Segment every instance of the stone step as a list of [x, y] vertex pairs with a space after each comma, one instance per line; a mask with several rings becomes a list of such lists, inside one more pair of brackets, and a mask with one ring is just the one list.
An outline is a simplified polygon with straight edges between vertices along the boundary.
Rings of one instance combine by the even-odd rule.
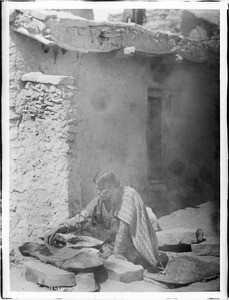
[[130, 283], [130, 282], [142, 280], [143, 278], [144, 268], [140, 265], [135, 265], [132, 263], [125, 260], [115, 258], [112, 254], [108, 259], [104, 260], [104, 266], [107, 271], [108, 275], [108, 279], [114, 280], [126, 283]]
[[206, 237], [206, 241], [196, 244], [192, 244], [191, 247], [192, 252], [196, 255], [201, 256], [220, 256], [220, 249], [219, 238], [215, 237]]
[[197, 233], [197, 229], [185, 228], [175, 228], [177, 229], [165, 230], [156, 232], [156, 233], [158, 240], [158, 247], [161, 247], [169, 245], [188, 244], [193, 244], [199, 242], [203, 240], [203, 236], [199, 237]]
[[71, 287], [76, 285], [76, 274], [74, 273], [63, 270], [49, 264], [47, 264], [43, 263], [38, 260], [34, 259], [29, 259], [23, 263], [23, 274], [26, 279], [35, 283], [49, 287]]

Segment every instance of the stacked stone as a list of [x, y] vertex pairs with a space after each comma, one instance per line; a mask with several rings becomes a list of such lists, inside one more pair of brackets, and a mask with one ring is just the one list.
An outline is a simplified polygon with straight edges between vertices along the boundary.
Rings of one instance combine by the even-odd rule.
[[73, 95], [71, 88], [65, 87], [55, 87], [54, 85], [38, 83], [27, 82], [24, 89], [19, 93], [18, 98], [16, 109], [17, 113], [22, 115], [23, 120], [31, 119], [35, 120], [37, 118], [44, 119], [48, 117], [54, 120], [64, 120], [66, 113], [66, 107], [69, 106], [69, 101], [72, 101]]

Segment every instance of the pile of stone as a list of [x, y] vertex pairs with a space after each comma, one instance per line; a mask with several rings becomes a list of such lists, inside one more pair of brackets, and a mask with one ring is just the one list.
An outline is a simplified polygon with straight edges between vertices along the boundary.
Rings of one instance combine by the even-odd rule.
[[74, 81], [74, 77], [64, 76], [59, 76], [45, 75], [41, 73], [37, 72], [31, 72], [33, 73], [24, 74], [21, 79], [24, 82], [26, 82], [24, 90], [23, 88], [17, 96], [17, 99], [14, 113], [11, 115], [11, 119], [16, 117], [25, 120], [29, 118], [33, 119], [50, 117], [55, 120], [59, 119], [62, 120], [66, 114], [65, 110], [69, 105], [68, 101], [72, 101], [73, 95], [72, 90], [76, 89], [72, 85]]
[[35, 259], [30, 259], [25, 261], [23, 265], [23, 273], [25, 278], [29, 281], [31, 281], [41, 286], [46, 286], [53, 290], [62, 289], [62, 291], [85, 292], [93, 292], [98, 290], [98, 286], [95, 280], [94, 274], [92, 272], [75, 274], [75, 273], [64, 270], [53, 266], [49, 264], [45, 264]]
[[[64, 268], [65, 263], [59, 266], [59, 262], [51, 266], [41, 262], [46, 262], [39, 256], [35, 256], [42, 260], [30, 259], [24, 262], [23, 271], [25, 278], [38, 284], [53, 289], [59, 289], [63, 291], [88, 292], [98, 291], [101, 275], [107, 279], [124, 283], [129, 283], [142, 280], [166, 287], [172, 288], [200, 281], [210, 280], [219, 276], [219, 258], [220, 254], [219, 239], [216, 237], [205, 236], [202, 229], [183, 228], [179, 228], [161, 231], [156, 216], [148, 206], [147, 208], [148, 214], [157, 236], [158, 240], [158, 246], [162, 262], [165, 268], [165, 275], [150, 273], [140, 265], [135, 265], [127, 261], [115, 258], [113, 254], [106, 259], [98, 258], [102, 260], [102, 264], [93, 264], [93, 268], [88, 269], [88, 261], [86, 270], [79, 268], [80, 259], [77, 265], [78, 269], [73, 269], [73, 260], [71, 263], [71, 270]], [[95, 259], [100, 250], [93, 248], [89, 248], [86, 252], [95, 255]], [[176, 271], [176, 277], [174, 274], [174, 268], [180, 272]], [[73, 252], [82, 250], [70, 249]], [[64, 248], [57, 251], [65, 251]], [[58, 265], [61, 269], [57, 268]]]
[[143, 267], [139, 265], [135, 265], [127, 261], [116, 259], [113, 255], [104, 261], [104, 268], [96, 268], [93, 270], [85, 270], [76, 274], [75, 272], [68, 271], [61, 269], [49, 264], [45, 264], [37, 259], [29, 258], [23, 263], [23, 274], [26, 279], [35, 283], [41, 286], [44, 286], [54, 290], [59, 289], [63, 291], [68, 291], [91, 292], [99, 290], [99, 283], [104, 281], [104, 273], [105, 275], [105, 280], [108, 279], [125, 283], [130, 283], [135, 281], [139, 281], [143, 280], [144, 271]]
[[[163, 284], [170, 288], [184, 285], [199, 281], [211, 280], [219, 275], [219, 240], [215, 237], [204, 237], [204, 232], [200, 229], [170, 229], [172, 230], [157, 231], [158, 245], [163, 263], [165, 266], [166, 275], [149, 273], [140, 265], [135, 265], [127, 261], [115, 258], [113, 254], [108, 258], [103, 260], [103, 266], [92, 270], [85, 269], [84, 271], [74, 272], [57, 268], [57, 267], [45, 264], [35, 259], [30, 259], [24, 263], [23, 269], [24, 275], [27, 280], [32, 281], [40, 285], [55, 289], [59, 288], [63, 291], [71, 291], [90, 292], [99, 290], [98, 274], [102, 272], [107, 279], [124, 283], [129, 283], [142, 280], [156, 284]], [[175, 277], [171, 275], [173, 268], [180, 268]], [[99, 250], [93, 249], [94, 255], [98, 254]], [[167, 257], [168, 261], [164, 262], [163, 257]]]
[[[32, 258], [24, 262], [23, 271], [25, 278], [38, 284], [47, 287], [64, 291], [85, 292], [89, 292], [98, 291], [102, 273], [102, 282], [108, 279], [125, 283], [129, 283], [142, 280], [166, 287], [173, 288], [199, 281], [210, 280], [219, 276], [219, 258], [220, 254], [219, 239], [216, 237], [205, 236], [202, 229], [180, 228], [165, 230], [161, 231], [156, 216], [148, 206], [147, 208], [149, 218], [156, 232], [161, 260], [165, 268], [165, 275], [151, 273], [146, 270], [140, 265], [135, 265], [127, 261], [115, 258], [114, 255], [104, 259], [98, 257], [99, 250], [94, 248], [88, 248], [85, 254], [95, 255], [93, 260], [94, 264], [86, 262], [85, 268], [79, 267], [81, 263], [81, 259], [74, 264], [72, 258], [70, 263], [71, 269], [63, 267], [66, 263], [59, 265], [60, 262], [52, 265], [43, 263], [50, 258], [39, 255], [34, 256], [42, 261]], [[70, 249], [66, 253], [72, 252], [77, 251], [82, 251], [75, 249]], [[96, 257], [102, 259], [101, 264], [96, 261]], [[174, 276], [174, 268], [178, 270], [176, 276]], [[57, 250], [64, 253], [65, 248]], [[92, 266], [94, 268], [88, 268], [88, 263]], [[74, 270], [73, 265], [78, 267]], [[63, 254], [59, 255], [63, 258]]]

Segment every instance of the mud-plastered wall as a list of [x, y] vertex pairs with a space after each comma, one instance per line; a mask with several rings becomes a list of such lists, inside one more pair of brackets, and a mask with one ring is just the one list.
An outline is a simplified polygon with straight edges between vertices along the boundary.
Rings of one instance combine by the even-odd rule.
[[146, 60], [125, 57], [120, 59], [115, 53], [81, 54], [54, 47], [44, 47], [38, 42], [18, 34], [12, 33], [10, 51], [10, 213], [11, 217], [10, 221], [12, 256], [20, 243], [37, 240], [43, 233], [44, 228], [61, 222], [65, 219], [73, 216], [83, 208], [97, 193], [92, 179], [98, 171], [105, 168], [111, 168], [115, 170], [124, 184], [129, 184], [141, 192], [147, 184], [146, 135], [147, 89], [147, 70], [149, 66]]
[[[47, 57], [40, 44], [17, 35], [12, 34], [10, 54], [10, 148], [10, 237], [11, 255], [13, 259], [18, 259], [18, 246], [28, 241], [37, 241], [44, 236], [44, 228], [53, 224], [57, 224], [68, 218], [81, 209], [79, 174], [77, 167], [78, 154], [77, 143], [77, 121], [78, 107], [75, 100], [77, 91], [75, 84], [75, 79], [64, 65], [54, 63], [51, 52]], [[43, 73], [39, 71], [43, 65]], [[22, 43], [27, 42], [26, 47]], [[64, 74], [67, 76], [59, 76]]]
[[101, 54], [90, 54], [82, 56], [82, 64], [80, 65], [81, 75], [78, 81], [79, 88], [78, 99], [81, 108], [79, 145], [80, 149], [80, 174], [84, 180], [81, 181], [82, 201], [85, 206], [95, 195], [96, 190], [93, 181], [95, 174], [102, 169], [113, 169], [120, 178], [123, 184], [130, 185], [137, 189], [141, 193], [147, 184], [146, 134], [147, 96], [147, 60], [132, 58], [118, 58], [115, 53]]

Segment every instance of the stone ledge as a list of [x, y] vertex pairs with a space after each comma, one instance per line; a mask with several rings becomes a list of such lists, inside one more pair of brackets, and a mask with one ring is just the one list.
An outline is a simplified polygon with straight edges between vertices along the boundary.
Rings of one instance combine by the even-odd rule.
[[23, 274], [25, 278], [29, 281], [31, 281], [40, 285], [42, 285], [50, 287], [70, 287], [75, 286], [76, 282], [75, 280], [76, 276], [75, 273], [72, 273], [58, 268], [48, 264], [45, 264], [35, 259], [30, 259], [32, 260], [25, 261], [23, 265]]
[[50, 75], [46, 75], [40, 72], [32, 72], [22, 75], [21, 80], [24, 81], [33, 82], [37, 82], [45, 84], [60, 85], [70, 85], [74, 84], [74, 77], [70, 76], [66, 76]]
[[156, 233], [158, 240], [158, 246], [161, 247], [168, 245], [190, 244], [193, 244], [198, 242], [196, 234], [197, 229], [187, 228], [175, 228], [175, 229], [159, 231], [157, 232]]
[[219, 239], [216, 237], [208, 237], [205, 239], [207, 240], [200, 243], [191, 245], [192, 252], [196, 255], [201, 256], [220, 256], [220, 248]]
[[104, 266], [106, 269], [108, 273], [108, 278], [112, 280], [120, 281], [121, 282], [128, 283], [136, 281], [139, 281], [143, 279], [143, 275], [144, 271], [143, 267], [140, 265], [135, 265], [132, 263], [124, 260], [118, 259], [113, 256], [112, 255], [109, 259], [105, 260], [104, 261]]

